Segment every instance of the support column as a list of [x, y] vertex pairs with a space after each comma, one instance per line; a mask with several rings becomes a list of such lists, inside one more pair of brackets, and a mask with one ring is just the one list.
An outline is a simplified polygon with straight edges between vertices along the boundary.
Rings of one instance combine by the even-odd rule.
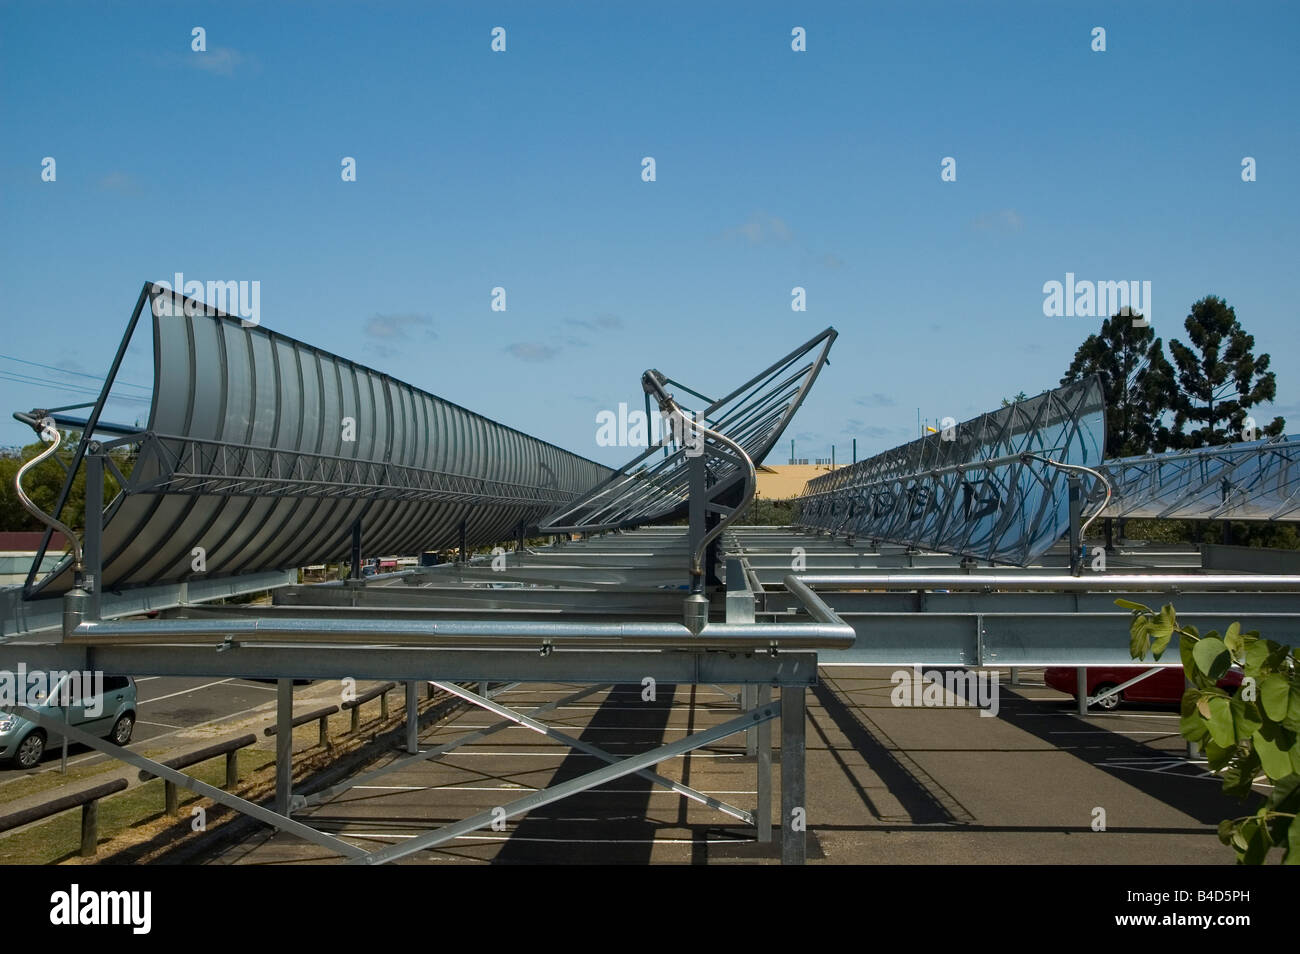
[[409, 680], [406, 684], [406, 751], [413, 754], [418, 751], [418, 738], [419, 720], [417, 683]]
[[[706, 508], [707, 476], [705, 455], [701, 454], [689, 458], [687, 464], [689, 480], [688, 517], [688, 547], [693, 555], [707, 532], [706, 520], [707, 514]], [[691, 592], [700, 592], [705, 582], [708, 568], [704, 566], [702, 575], [698, 578], [691, 577]], [[705, 553], [702, 558], [707, 565], [709, 555]]]
[[[750, 711], [756, 707], [757, 687], [749, 684], [741, 685], [740, 700], [740, 711]], [[752, 757], [757, 755], [759, 742], [758, 738], [759, 726], [746, 730], [746, 757]]]
[[[757, 807], [755, 811], [759, 843], [769, 844], [772, 839], [771, 808], [772, 800], [772, 720], [764, 720], [758, 727], [757, 787]], [[757, 702], [760, 707], [771, 703], [772, 691], [770, 685], [759, 685], [757, 689]]]
[[1087, 671], [1086, 667], [1076, 667], [1076, 676], [1077, 714], [1084, 717], [1088, 712]]
[[351, 551], [351, 566], [350, 579], [363, 579], [361, 564], [362, 556], [362, 547], [361, 543], [362, 533], [362, 523], [359, 517], [354, 523], [352, 528]]
[[1069, 472], [1068, 479], [1069, 530], [1070, 562], [1070, 571], [1073, 576], [1081, 576], [1082, 568], [1082, 561], [1081, 550], [1082, 541], [1080, 531], [1082, 508], [1082, 481], [1075, 472]]
[[781, 826], [782, 830], [781, 857], [782, 864], [804, 864], [806, 857], [806, 825], [807, 819], [805, 767], [806, 742], [805, 733], [805, 691], [804, 687], [786, 686], [781, 688]]
[[277, 724], [276, 747], [276, 790], [275, 811], [282, 815], [288, 816], [292, 790], [292, 755], [293, 733], [292, 725], [293, 701], [293, 680], [282, 678], [277, 680]]
[[86, 457], [85, 512], [85, 530], [83, 541], [84, 587], [89, 593], [89, 614], [91, 619], [101, 619], [102, 539], [103, 516], [102, 507], [104, 483], [104, 463], [102, 450], [98, 442], [92, 442]]

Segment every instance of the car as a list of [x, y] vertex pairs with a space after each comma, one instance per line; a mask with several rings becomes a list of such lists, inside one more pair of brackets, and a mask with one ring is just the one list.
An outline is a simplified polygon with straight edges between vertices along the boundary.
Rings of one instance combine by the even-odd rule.
[[[67, 716], [71, 725], [85, 732], [107, 739], [117, 745], [124, 746], [130, 742], [136, 720], [137, 692], [135, 681], [130, 677], [104, 675], [102, 683], [102, 703], [96, 706], [94, 697], [83, 700], [73, 700], [67, 707]], [[0, 761], [12, 761], [17, 768], [30, 769], [38, 765], [48, 747], [63, 742], [60, 732], [48, 730], [17, 714], [0, 711]], [[28, 707], [61, 720], [64, 716], [64, 707], [58, 704], [64, 682], [69, 676], [64, 673], [50, 689], [43, 701], [29, 700]]]
[[[1145, 678], [1118, 693], [1110, 695], [1095, 704], [1100, 708], [1108, 711], [1116, 708], [1123, 702], [1136, 702], [1178, 704], [1187, 688], [1183, 667], [1179, 666], [1162, 667], [1153, 675]], [[1120, 666], [1100, 667], [1087, 667], [1086, 693], [1092, 697], [1135, 678], [1148, 670], [1150, 666]], [[1076, 697], [1077, 681], [1076, 667], [1050, 667], [1045, 670], [1044, 679], [1047, 686]], [[1219, 687], [1230, 692], [1241, 684], [1242, 675], [1239, 671], [1230, 669], [1218, 682]]]

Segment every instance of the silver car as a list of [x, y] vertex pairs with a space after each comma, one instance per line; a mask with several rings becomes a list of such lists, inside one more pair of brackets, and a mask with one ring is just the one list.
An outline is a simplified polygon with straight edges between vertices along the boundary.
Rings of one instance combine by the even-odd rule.
[[[71, 725], [93, 735], [105, 738], [120, 746], [130, 742], [135, 722], [137, 702], [136, 684], [131, 677], [107, 676], [103, 677], [102, 701], [95, 698], [77, 701], [66, 707], [66, 718]], [[62, 743], [62, 735], [56, 730], [48, 730], [16, 714], [0, 711], [0, 762], [12, 759], [17, 768], [28, 769], [38, 766], [48, 746]], [[49, 689], [44, 702], [33, 700], [29, 707], [62, 722], [65, 717], [65, 707], [59, 705], [63, 679]]]

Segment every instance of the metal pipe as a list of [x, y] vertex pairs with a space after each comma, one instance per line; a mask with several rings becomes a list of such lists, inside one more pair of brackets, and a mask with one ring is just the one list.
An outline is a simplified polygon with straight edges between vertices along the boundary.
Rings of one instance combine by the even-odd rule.
[[680, 623], [580, 623], [497, 621], [365, 620], [294, 618], [290, 619], [194, 619], [87, 621], [76, 627], [69, 641], [81, 644], [118, 643], [155, 643], [247, 641], [327, 643], [340, 642], [385, 645], [408, 644], [426, 645], [436, 640], [465, 648], [570, 643], [587, 649], [606, 642], [617, 647], [698, 650], [715, 648], [729, 650], [781, 647], [805, 649], [848, 647], [856, 636], [847, 624], [810, 623], [750, 624], [709, 623], [697, 636]]
[[789, 574], [784, 578], [783, 583], [789, 592], [797, 598], [805, 608], [813, 619], [819, 622], [840, 626], [848, 625], [797, 575]]
[[1091, 524], [1099, 517], [1109, 504], [1113, 495], [1112, 486], [1109, 480], [1097, 470], [1085, 466], [1069, 464], [1038, 455], [1032, 455], [1031, 459], [1053, 466], [1070, 473], [1087, 473], [1097, 480], [1105, 487], [1106, 493], [1105, 500], [1079, 529], [1079, 535], [1081, 539]]
[[726, 530], [752, 501], [756, 485], [756, 474], [753, 462], [747, 453], [737, 442], [691, 418], [664, 389], [664, 379], [658, 371], [648, 370], [643, 375], [643, 388], [647, 394], [653, 394], [663, 414], [670, 417], [674, 413], [682, 421], [683, 427], [693, 429], [725, 446], [735, 454], [743, 468], [745, 483], [741, 498], [732, 512], [726, 515], [698, 541], [692, 555], [691, 574], [697, 579], [702, 576], [704, 555], [709, 544]]
[[861, 589], [917, 589], [940, 588], [951, 590], [1055, 590], [1078, 591], [1113, 590], [1146, 590], [1157, 592], [1216, 590], [1261, 591], [1300, 591], [1300, 576], [1270, 575], [1156, 575], [1098, 575], [1080, 578], [1067, 575], [1028, 575], [992, 574], [972, 576], [957, 574], [882, 574], [877, 576], [860, 574], [800, 574], [790, 577], [809, 586], [837, 586]]
[[22, 486], [23, 477], [31, 469], [47, 459], [56, 452], [61, 442], [61, 435], [54, 425], [52, 419], [47, 416], [36, 422], [36, 428], [41, 438], [51, 443], [46, 449], [19, 468], [15, 478], [15, 490], [22, 506], [31, 514], [47, 526], [64, 534], [72, 550], [74, 573], [80, 578], [83, 568], [81, 542], [72, 529], [54, 516], [45, 513], [28, 497]]

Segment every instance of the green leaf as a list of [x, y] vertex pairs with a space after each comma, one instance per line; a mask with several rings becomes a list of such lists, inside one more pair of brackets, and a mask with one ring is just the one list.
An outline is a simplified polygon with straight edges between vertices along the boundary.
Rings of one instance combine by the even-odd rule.
[[1254, 825], [1254, 821], [1246, 821], [1234, 827], [1231, 838], [1232, 844], [1239, 852], [1246, 850]]
[[1231, 709], [1229, 702], [1226, 698], [1217, 697], [1210, 700], [1210, 707], [1211, 715], [1208, 721], [1209, 734], [1218, 745], [1226, 747], [1235, 745], [1237, 741]]
[[1223, 639], [1224, 643], [1236, 659], [1244, 650], [1244, 641], [1241, 635], [1239, 623], [1233, 622], [1229, 626]]
[[1243, 864], [1257, 865], [1264, 863], [1270, 845], [1264, 827], [1255, 822], [1248, 822], [1243, 825], [1243, 830], [1248, 829], [1247, 840], [1248, 846], [1241, 860]]
[[1255, 705], [1234, 697], [1230, 701], [1237, 733], [1239, 738], [1244, 738], [1251, 735], [1263, 726], [1263, 722]]
[[1181, 716], [1179, 725], [1180, 733], [1187, 741], [1198, 744], [1202, 743], [1208, 735], [1207, 720], [1196, 714]]
[[1113, 602], [1118, 606], [1135, 612], [1150, 613], [1154, 612], [1150, 608], [1142, 604], [1127, 600], [1121, 599], [1117, 599]]
[[1167, 648], [1173, 636], [1172, 630], [1171, 632], [1158, 637], [1153, 640], [1151, 644], [1151, 649], [1154, 660], [1159, 661], [1161, 657]]
[[1290, 756], [1273, 741], [1264, 737], [1258, 730], [1251, 736], [1254, 749], [1259, 755], [1261, 764], [1265, 772], [1272, 781], [1282, 779], [1292, 774], [1292, 768]]
[[1240, 798], [1244, 798], [1251, 793], [1258, 760], [1258, 755], [1252, 752], [1250, 756], [1233, 764], [1223, 772], [1223, 793]]
[[1236, 753], [1236, 747], [1222, 747], [1211, 740], [1205, 745], [1205, 750], [1209, 767], [1212, 771], [1217, 773], [1229, 764]]
[[1162, 626], [1168, 626], [1171, 631], [1177, 629], [1178, 625], [1175, 608], [1172, 604], [1165, 604], [1161, 609], [1158, 615], [1158, 623]]
[[1283, 859], [1283, 864], [1292, 865], [1300, 865], [1300, 826], [1296, 819], [1292, 818], [1288, 827], [1287, 842], [1287, 849]]
[[1260, 701], [1264, 712], [1272, 721], [1279, 722], [1286, 718], [1290, 700], [1291, 687], [1288, 679], [1280, 673], [1272, 673], [1265, 676], [1260, 684]]
[[1266, 802], [1267, 807], [1272, 811], [1295, 812], [1300, 806], [1300, 774], [1294, 774], [1276, 783]]
[[1279, 671], [1283, 669], [1287, 658], [1290, 654], [1290, 647], [1269, 640], [1265, 640], [1265, 644], [1268, 648], [1269, 652], [1264, 662], [1263, 667], [1271, 671]]
[[1246, 666], [1256, 670], [1260, 668], [1268, 657], [1270, 652], [1267, 640], [1258, 640], [1246, 648]]
[[1139, 660], [1145, 659], [1149, 644], [1149, 634], [1150, 624], [1148, 620], [1139, 618], [1133, 624], [1130, 631], [1130, 652], [1131, 658]]
[[1222, 640], [1215, 638], [1206, 637], [1198, 642], [1193, 650], [1193, 657], [1199, 670], [1213, 680], [1219, 679], [1231, 664], [1231, 656]]
[[1236, 827], [1236, 822], [1232, 819], [1223, 819], [1218, 826], [1218, 836], [1220, 841], [1225, 845], [1232, 845], [1234, 832]]

